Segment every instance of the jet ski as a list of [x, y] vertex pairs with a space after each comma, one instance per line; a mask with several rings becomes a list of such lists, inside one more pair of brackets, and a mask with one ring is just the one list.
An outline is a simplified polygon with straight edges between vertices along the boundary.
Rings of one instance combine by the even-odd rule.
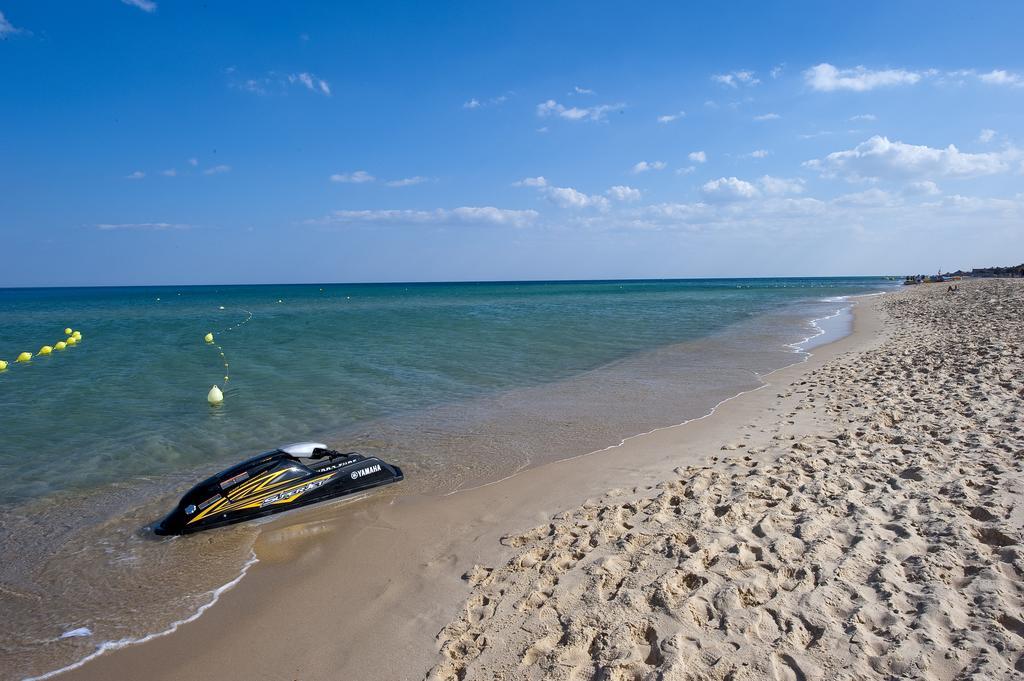
[[341, 497], [403, 480], [404, 476], [400, 468], [373, 456], [364, 456], [354, 452], [340, 453], [321, 443], [306, 442], [288, 445], [256, 456], [223, 471], [197, 484], [183, 496], [176, 508], [153, 528], [157, 535], [180, 535], [253, 519], [311, 504]]

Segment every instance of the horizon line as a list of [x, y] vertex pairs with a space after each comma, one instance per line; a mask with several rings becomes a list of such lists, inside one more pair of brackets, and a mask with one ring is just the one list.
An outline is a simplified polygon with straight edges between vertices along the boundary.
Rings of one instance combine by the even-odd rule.
[[281, 282], [277, 283], [203, 283], [181, 284], [97, 284], [0, 286], [0, 290], [114, 288], [165, 288], [235, 286], [351, 286], [384, 285], [390, 286], [409, 285], [495, 284], [579, 283], [702, 281], [789, 279], [823, 279], [903, 277], [908, 275], [880, 274], [843, 274], [837, 275], [738, 276], [704, 277], [642, 277], [567, 279], [542, 279], [422, 280], [390, 281]]

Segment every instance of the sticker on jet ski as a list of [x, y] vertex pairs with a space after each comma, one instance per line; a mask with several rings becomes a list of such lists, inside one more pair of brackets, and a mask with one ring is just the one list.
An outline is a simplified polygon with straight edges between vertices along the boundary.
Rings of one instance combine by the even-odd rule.
[[261, 507], [277, 503], [284, 503], [295, 497], [317, 488], [325, 484], [330, 476], [310, 482], [302, 486], [281, 492], [266, 498], [260, 503]]
[[373, 466], [366, 468], [354, 471], [351, 474], [351, 478], [354, 480], [371, 474], [377, 472], [381, 471], [381, 465], [378, 464]]
[[327, 466], [319, 467], [317, 471], [323, 472], [332, 471], [358, 463], [362, 460], [359, 459], [355, 459], [353, 460], [349, 460]]

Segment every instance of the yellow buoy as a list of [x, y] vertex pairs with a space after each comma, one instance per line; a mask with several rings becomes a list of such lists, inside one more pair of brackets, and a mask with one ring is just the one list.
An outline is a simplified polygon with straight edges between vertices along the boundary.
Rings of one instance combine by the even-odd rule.
[[73, 336], [71, 336], [67, 338], [65, 342], [66, 346], [72, 346], [77, 344], [77, 339]]
[[217, 405], [223, 402], [224, 397], [222, 392], [217, 385], [213, 385], [208, 394], [207, 398], [210, 405]]
[[54, 349], [60, 351], [64, 350], [66, 347], [66, 343], [62, 341], [58, 342], [54, 345]]
[[37, 354], [40, 355], [50, 355], [53, 349], [50, 345], [45, 345], [40, 348]]
[[205, 342], [208, 343], [213, 343], [214, 339], [212, 332], [211, 333], [207, 333], [204, 337]]
[[18, 355], [15, 361], [19, 363], [29, 362], [32, 358], [32, 354], [28, 352], [23, 352]]
[[64, 329], [64, 333], [67, 337], [68, 336], [72, 335], [73, 331], [70, 327]]
[[8, 362], [4, 360], [0, 360], [0, 371], [5, 371], [8, 365]]
[[79, 330], [75, 330], [71, 335], [80, 340], [82, 338], [82, 334]]

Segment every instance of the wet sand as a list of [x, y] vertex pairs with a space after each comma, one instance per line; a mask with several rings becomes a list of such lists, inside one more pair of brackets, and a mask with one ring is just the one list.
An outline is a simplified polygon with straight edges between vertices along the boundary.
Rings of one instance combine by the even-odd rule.
[[498, 483], [445, 497], [399, 497], [393, 489], [366, 499], [280, 519], [264, 526], [256, 543], [257, 564], [203, 616], [166, 636], [101, 655], [60, 679], [284, 679], [629, 678], [882, 678], [903, 674], [945, 679], [973, 671], [992, 678], [1021, 669], [1022, 620], [1020, 587], [1022, 343], [1023, 282], [965, 282], [955, 297], [936, 286], [859, 300], [852, 336], [816, 349], [809, 361], [769, 374], [766, 386], [728, 401], [706, 418], [629, 439], [619, 447], [530, 470]]

